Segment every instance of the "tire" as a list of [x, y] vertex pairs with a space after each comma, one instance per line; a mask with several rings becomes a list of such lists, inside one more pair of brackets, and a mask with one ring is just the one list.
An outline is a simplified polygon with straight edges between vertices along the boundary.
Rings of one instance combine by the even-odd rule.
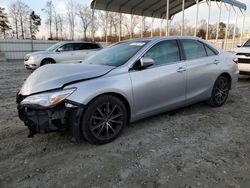
[[82, 134], [87, 141], [92, 144], [103, 144], [108, 143], [114, 140], [119, 136], [123, 129], [127, 124], [127, 116], [128, 118], [127, 110], [123, 102], [118, 98], [114, 96], [110, 95], [103, 95], [98, 97], [92, 101], [88, 104], [84, 113], [83, 114], [81, 124], [80, 126]]
[[43, 59], [40, 65], [41, 66], [43, 66], [49, 64], [55, 64], [55, 61], [52, 59]]
[[224, 76], [219, 76], [216, 80], [214, 85], [210, 99], [207, 102], [207, 104], [213, 107], [219, 107], [223, 105], [227, 100], [229, 94], [230, 86], [230, 82], [228, 78]]

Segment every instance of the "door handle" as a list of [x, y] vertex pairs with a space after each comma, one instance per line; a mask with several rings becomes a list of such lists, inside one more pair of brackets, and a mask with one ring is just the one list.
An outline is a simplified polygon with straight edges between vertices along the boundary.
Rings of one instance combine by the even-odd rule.
[[219, 65], [218, 64], [221, 62], [218, 60], [214, 60], [213, 64]]
[[182, 72], [186, 71], [186, 68], [184, 67], [179, 67], [177, 70], [177, 72]]

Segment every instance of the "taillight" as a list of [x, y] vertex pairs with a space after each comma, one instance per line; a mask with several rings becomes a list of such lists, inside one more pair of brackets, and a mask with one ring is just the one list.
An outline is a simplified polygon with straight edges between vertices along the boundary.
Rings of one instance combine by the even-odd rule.
[[235, 58], [233, 59], [234, 63], [238, 64], [238, 58]]

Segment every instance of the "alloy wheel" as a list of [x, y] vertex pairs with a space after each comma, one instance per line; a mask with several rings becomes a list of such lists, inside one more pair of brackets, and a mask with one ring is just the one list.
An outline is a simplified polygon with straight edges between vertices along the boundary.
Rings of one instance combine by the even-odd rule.
[[120, 106], [117, 104], [109, 102], [106, 102], [106, 103], [99, 105], [93, 113], [90, 119], [90, 129], [92, 133], [97, 139], [104, 140], [109, 139], [117, 135], [122, 127], [124, 120], [124, 115], [122, 110]]
[[228, 96], [229, 90], [229, 84], [227, 79], [225, 78], [221, 78], [218, 82], [215, 89], [215, 99], [218, 104], [221, 104], [225, 102]]

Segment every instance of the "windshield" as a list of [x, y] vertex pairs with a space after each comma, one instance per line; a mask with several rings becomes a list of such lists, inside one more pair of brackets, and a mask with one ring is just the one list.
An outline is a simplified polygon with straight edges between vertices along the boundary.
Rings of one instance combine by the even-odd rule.
[[57, 43], [53, 45], [47, 49], [45, 50], [48, 51], [53, 51], [59, 47], [62, 43]]
[[245, 47], [250, 47], [250, 39], [242, 46]]
[[82, 62], [85, 64], [85, 63], [90, 64], [96, 64], [112, 66], [118, 67], [124, 64], [142, 48], [147, 43], [146, 41], [142, 41], [138, 42], [131, 41], [129, 42], [125, 42], [119, 43], [99, 51], [95, 55], [91, 56]]

